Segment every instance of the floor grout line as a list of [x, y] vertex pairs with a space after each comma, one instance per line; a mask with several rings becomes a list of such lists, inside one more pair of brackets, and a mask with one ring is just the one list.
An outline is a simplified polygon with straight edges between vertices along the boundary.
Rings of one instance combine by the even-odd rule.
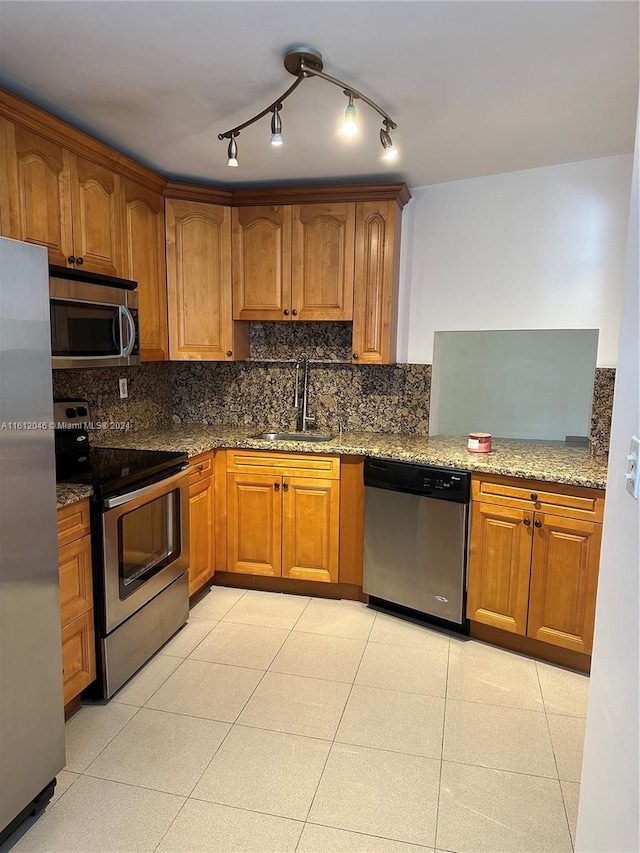
[[433, 845], [435, 850], [437, 847], [437, 843], [440, 812], [440, 805], [442, 785], [442, 779], [444, 756], [444, 751], [446, 724], [447, 701], [449, 670], [451, 654], [451, 644], [449, 643], [447, 659], [447, 670], [445, 680], [445, 692], [443, 714], [442, 735], [440, 759], [440, 763], [437, 795], [436, 804], [436, 810], [434, 836], [434, 840]]

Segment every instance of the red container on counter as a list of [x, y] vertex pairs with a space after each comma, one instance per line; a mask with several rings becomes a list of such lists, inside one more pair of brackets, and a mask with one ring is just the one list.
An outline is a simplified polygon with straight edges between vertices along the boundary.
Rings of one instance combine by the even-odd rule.
[[468, 451], [476, 453], [486, 453], [491, 451], [491, 434], [480, 432], [469, 433], [468, 444]]

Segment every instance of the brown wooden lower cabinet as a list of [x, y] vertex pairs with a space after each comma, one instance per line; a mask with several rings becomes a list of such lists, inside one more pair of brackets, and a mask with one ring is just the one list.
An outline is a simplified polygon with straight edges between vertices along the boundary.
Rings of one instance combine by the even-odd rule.
[[96, 677], [91, 547], [89, 528], [89, 504], [87, 499], [58, 510], [58, 551], [62, 637], [63, 683], [64, 702], [66, 706], [81, 693]]
[[194, 457], [190, 460], [193, 470], [190, 476], [189, 500], [190, 534], [189, 596], [194, 595], [210, 580], [214, 572], [214, 501], [213, 454], [210, 452]]
[[338, 458], [290, 454], [243, 452], [229, 453], [229, 468], [227, 476], [227, 571], [255, 575], [332, 583], [337, 583], [339, 579], [340, 519], [340, 463]]
[[62, 627], [63, 692], [65, 706], [71, 701], [96, 678], [94, 626], [94, 611], [91, 609], [76, 619]]
[[484, 476], [473, 481], [467, 613], [470, 620], [589, 656], [592, 649], [604, 499], [604, 492], [553, 484]]

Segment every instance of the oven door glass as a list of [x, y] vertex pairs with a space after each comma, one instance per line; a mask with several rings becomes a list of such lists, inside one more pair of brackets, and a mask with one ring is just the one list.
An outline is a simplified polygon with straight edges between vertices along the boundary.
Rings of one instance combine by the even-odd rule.
[[147, 581], [167, 566], [175, 562], [180, 556], [181, 539], [180, 520], [180, 494], [178, 490], [174, 490], [121, 515], [118, 521], [118, 571], [120, 598], [124, 600]]
[[52, 340], [52, 356], [57, 357], [120, 356], [122, 351], [121, 313], [119, 306], [70, 300], [52, 299], [50, 303], [51, 334]]

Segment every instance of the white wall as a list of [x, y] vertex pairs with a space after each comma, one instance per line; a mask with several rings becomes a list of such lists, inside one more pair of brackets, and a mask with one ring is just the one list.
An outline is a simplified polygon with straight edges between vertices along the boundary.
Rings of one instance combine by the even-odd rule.
[[636, 137], [635, 169], [620, 339], [620, 347], [615, 390], [595, 633], [576, 844], [577, 853], [637, 853], [640, 848], [639, 781], [640, 764], [639, 739], [640, 626], [639, 577], [640, 505], [626, 490], [625, 475], [630, 438], [633, 434], [640, 435], [640, 400], [639, 293], [640, 273], [638, 239], [639, 155]]
[[399, 360], [415, 363], [432, 363], [434, 332], [473, 329], [600, 328], [598, 367], [616, 366], [619, 322], [633, 156], [629, 154], [447, 183], [412, 190], [413, 199], [404, 212], [399, 331]]

